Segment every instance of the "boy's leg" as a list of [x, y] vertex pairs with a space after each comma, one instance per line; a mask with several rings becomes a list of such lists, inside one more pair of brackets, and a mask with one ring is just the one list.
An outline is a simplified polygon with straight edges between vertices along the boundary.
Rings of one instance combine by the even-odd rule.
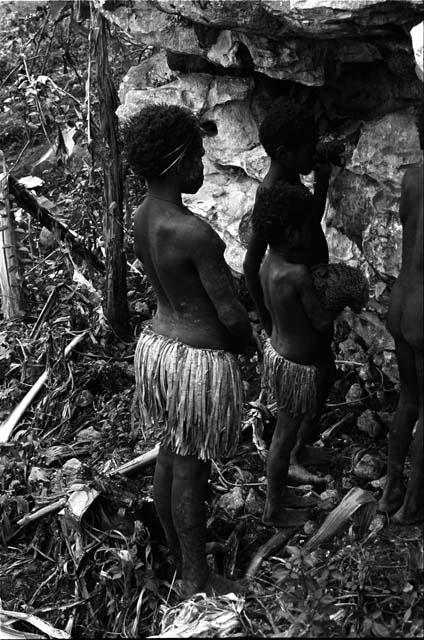
[[207, 490], [211, 467], [210, 462], [204, 462], [193, 456], [187, 456], [175, 455], [173, 465], [172, 502], [172, 513], [182, 552], [182, 576], [185, 595], [190, 596], [200, 591], [205, 592], [209, 595], [218, 595], [236, 591], [242, 591], [243, 587], [239, 583], [211, 573], [206, 558], [206, 506]]
[[307, 443], [313, 442], [318, 437], [319, 431], [319, 423], [324, 406], [334, 382], [336, 375], [336, 370], [333, 353], [329, 353], [328, 359], [324, 364], [318, 368], [317, 395], [317, 409], [314, 416], [305, 416], [302, 420], [290, 458], [290, 464], [288, 476], [290, 480], [303, 484], [322, 484], [326, 481], [321, 477], [307, 471], [303, 465], [306, 464], [329, 464], [334, 457], [333, 452], [328, 452], [328, 458], [325, 455], [327, 452], [321, 448], [316, 450], [316, 461], [313, 447], [306, 447]]
[[393, 517], [393, 521], [402, 524], [414, 524], [423, 521], [424, 517], [424, 503], [423, 492], [424, 470], [424, 463], [423, 456], [424, 452], [423, 431], [423, 387], [424, 383], [423, 374], [423, 354], [419, 352], [416, 356], [416, 366], [419, 395], [419, 415], [415, 433], [412, 444], [411, 461], [411, 472], [407, 487], [405, 498], [402, 506]]
[[161, 523], [165, 533], [169, 549], [173, 555], [179, 574], [181, 571], [181, 551], [177, 534], [172, 517], [171, 494], [172, 490], [173, 462], [174, 455], [165, 448], [160, 447], [158, 457], [156, 463], [154, 477], [154, 502]]
[[400, 508], [404, 499], [404, 485], [402, 479], [404, 464], [411, 440], [413, 428], [418, 416], [418, 405], [419, 393], [414, 350], [401, 338], [396, 338], [396, 354], [398, 365], [400, 381], [400, 396], [395, 416], [389, 432], [388, 464], [387, 481], [382, 497], [379, 503], [379, 510], [390, 514]]
[[295, 443], [300, 419], [279, 408], [277, 416], [277, 421], [267, 459], [267, 493], [263, 519], [264, 523], [279, 527], [299, 526], [308, 519], [308, 511], [300, 509], [287, 509], [287, 477], [291, 450]]

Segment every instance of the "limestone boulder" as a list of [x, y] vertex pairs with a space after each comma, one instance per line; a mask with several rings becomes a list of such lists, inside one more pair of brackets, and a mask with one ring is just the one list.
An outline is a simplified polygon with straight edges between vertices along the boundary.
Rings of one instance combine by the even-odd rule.
[[[323, 86], [336, 60], [340, 63], [383, 60], [389, 65], [401, 63], [403, 77], [407, 66], [414, 68], [410, 39], [406, 39], [399, 52], [399, 41], [392, 38], [393, 24], [409, 27], [418, 22], [424, 11], [420, 1], [411, 0], [400, 4], [373, 1], [315, 2], [263, 0], [215, 0], [211, 2], [199, 2], [195, 0], [136, 0], [128, 6], [119, 5], [110, 9], [107, 0], [95, 0], [107, 17], [130, 35], [134, 42], [161, 49], [207, 60], [223, 68], [248, 69], [281, 80], [292, 80], [307, 85]], [[368, 40], [372, 37], [380, 37], [381, 43], [377, 46]]]
[[262, 35], [255, 35], [227, 29], [223, 29], [219, 34], [216, 41], [205, 53], [207, 59], [226, 68], [242, 68], [247, 65], [254, 71], [265, 74], [271, 78], [283, 80], [296, 78], [305, 85], [323, 85], [325, 78], [325, 64], [327, 45], [319, 41], [310, 41], [299, 38], [286, 38], [281, 42], [270, 39]]
[[372, 280], [398, 277], [401, 258], [401, 226], [398, 214], [402, 178], [406, 168], [421, 159], [417, 132], [412, 110], [388, 114], [378, 119], [362, 123], [358, 144], [352, 150], [344, 171], [339, 170], [333, 182], [329, 195], [329, 208], [327, 218], [327, 236], [329, 243], [330, 253], [338, 257], [345, 255], [349, 262], [361, 264]]
[[[161, 101], [167, 103], [186, 107], [190, 109], [202, 119], [209, 110], [219, 105], [223, 105], [228, 102], [242, 101], [248, 97], [252, 87], [252, 81], [247, 78], [234, 79], [220, 76], [212, 77], [206, 74], [181, 74], [173, 80], [166, 82], [151, 85], [148, 79], [143, 89], [134, 89], [128, 81], [120, 88], [120, 97], [122, 104], [118, 107], [117, 114], [120, 119], [124, 120], [135, 114], [148, 103]], [[150, 61], [137, 66], [137, 68], [142, 77], [146, 74], [145, 67]]]
[[[420, 0], [411, 0], [400, 3], [386, 2], [382, 0], [239, 0], [235, 2], [231, 0], [218, 0], [204, 2], [181, 0], [156, 0], [157, 5], [163, 11], [173, 15], [178, 15], [193, 22], [216, 28], [228, 27], [254, 33], [268, 33], [270, 37], [279, 38], [286, 35], [300, 34], [318, 38], [336, 38], [344, 36], [385, 33], [388, 25], [397, 24], [410, 26], [419, 21], [418, 17], [424, 13]], [[136, 0], [133, 5], [140, 5], [144, 0]]]

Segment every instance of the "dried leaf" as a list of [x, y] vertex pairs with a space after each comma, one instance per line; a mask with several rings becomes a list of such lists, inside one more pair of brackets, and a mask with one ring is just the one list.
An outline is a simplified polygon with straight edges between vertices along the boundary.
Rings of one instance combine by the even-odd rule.
[[40, 638], [40, 633], [35, 634], [19, 631], [13, 628], [14, 624], [19, 621], [23, 621], [39, 630], [49, 638], [53, 638], [61, 640], [67, 640], [71, 638], [70, 634], [62, 630], [56, 628], [42, 620], [38, 617], [33, 615], [24, 613], [4, 610], [0, 608], [0, 621], [1, 635], [2, 639], [7, 638], [13, 639], [18, 638]]
[[317, 547], [325, 541], [334, 536], [341, 527], [346, 524], [350, 517], [363, 505], [374, 504], [374, 511], [371, 518], [370, 510], [367, 509], [367, 517], [371, 521], [377, 507], [377, 502], [373, 494], [358, 487], [354, 487], [348, 492], [338, 506], [334, 510], [330, 512], [326, 519], [319, 529], [305, 545], [305, 550], [311, 550]]

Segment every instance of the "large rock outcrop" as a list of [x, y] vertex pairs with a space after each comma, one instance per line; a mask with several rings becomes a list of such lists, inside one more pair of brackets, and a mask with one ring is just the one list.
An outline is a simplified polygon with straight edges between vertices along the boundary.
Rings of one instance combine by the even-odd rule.
[[[160, 101], [187, 106], [198, 114], [206, 133], [205, 184], [197, 194], [186, 197], [186, 202], [194, 211], [207, 218], [227, 243], [226, 257], [233, 270], [240, 271], [249, 231], [249, 221], [257, 185], [267, 171], [268, 159], [258, 141], [258, 125], [273, 100], [280, 95], [289, 95], [313, 108], [322, 136], [343, 138], [347, 146], [347, 164], [345, 170], [333, 169], [325, 226], [332, 258], [363, 266], [372, 283], [372, 296], [368, 315], [352, 321], [357, 334], [366, 342], [383, 333], [374, 356], [393, 380], [393, 344], [384, 327], [389, 289], [400, 266], [401, 227], [398, 216], [400, 186], [404, 170], [421, 158], [414, 120], [414, 107], [422, 95], [422, 83], [418, 80], [409, 30], [423, 19], [424, 7], [421, 0], [390, 2], [374, 0], [136, 0], [127, 4], [98, 0], [108, 18], [131, 36], [132, 41], [145, 44], [149, 56], [139, 65], [131, 69], [121, 83], [119, 117], [125, 119], [147, 102]], [[308, 176], [305, 181], [310, 187], [314, 176]]]

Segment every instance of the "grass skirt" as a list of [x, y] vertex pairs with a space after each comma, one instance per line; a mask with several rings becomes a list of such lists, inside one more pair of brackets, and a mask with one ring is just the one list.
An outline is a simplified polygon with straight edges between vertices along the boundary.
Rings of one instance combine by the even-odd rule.
[[138, 397], [141, 416], [145, 425], [158, 428], [160, 432], [160, 443], [179, 455], [194, 455], [203, 460], [230, 456], [235, 453], [239, 438], [243, 397], [243, 388], [238, 362], [235, 356], [223, 350], [202, 349], [189, 346], [175, 339], [167, 338], [146, 327], [140, 336], [135, 353], [136, 392]]
[[317, 388], [318, 372], [316, 367], [312, 365], [303, 365], [292, 362], [276, 352], [268, 337], [264, 345], [263, 373], [262, 378], [262, 388], [266, 391], [274, 394], [278, 409], [283, 409], [294, 415], [315, 415], [317, 406]]

